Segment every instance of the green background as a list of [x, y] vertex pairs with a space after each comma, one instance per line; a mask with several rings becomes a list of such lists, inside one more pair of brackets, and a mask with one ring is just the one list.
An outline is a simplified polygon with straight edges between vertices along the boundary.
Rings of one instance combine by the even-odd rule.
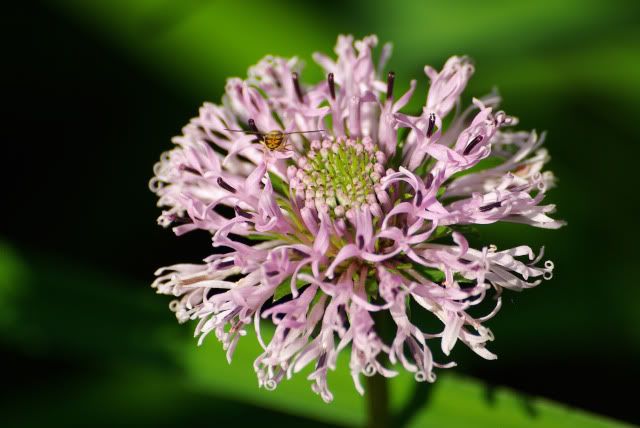
[[377, 34], [381, 42], [393, 41], [395, 51], [388, 68], [396, 71], [397, 94], [415, 77], [420, 83], [407, 112], [418, 112], [427, 87], [422, 65], [441, 66], [450, 54], [467, 54], [475, 60], [476, 72], [464, 97], [484, 95], [497, 85], [504, 98], [503, 109], [520, 118], [521, 129], [548, 130], [547, 144], [560, 185], [547, 195], [570, 225], [556, 232], [516, 225], [483, 227], [474, 244], [545, 246], [556, 267], [553, 280], [523, 294], [509, 293], [500, 315], [489, 323], [497, 338], [490, 348], [500, 359], [486, 362], [459, 345], [452, 354], [460, 367], [444, 372], [435, 385], [415, 385], [406, 375], [391, 383], [396, 426], [614, 426], [613, 419], [640, 424], [636, 393], [640, 347], [640, 289], [637, 284], [638, 176], [640, 92], [640, 3], [632, 1], [440, 2], [382, 1], [326, 2], [165, 0], [49, 1], [26, 4], [15, 2], [3, 7], [4, 84], [3, 104], [2, 228], [0, 232], [0, 348], [4, 361], [2, 420], [10, 426], [69, 426], [129, 424], [151, 426], [257, 424], [269, 426], [356, 426], [364, 421], [364, 402], [354, 393], [345, 364], [329, 378], [337, 399], [328, 406], [312, 393], [303, 375], [282, 385], [275, 393], [259, 390], [250, 363], [259, 350], [250, 336], [241, 341], [236, 361], [229, 367], [215, 339], [196, 349], [191, 326], [177, 326], [165, 299], [148, 288], [155, 268], [177, 262], [196, 262], [210, 253], [208, 236], [196, 233], [178, 239], [156, 225], [155, 197], [146, 188], [153, 164], [204, 100], [219, 101], [227, 76], [245, 76], [247, 68], [266, 54], [297, 55], [307, 62], [302, 81], [310, 83], [324, 77], [309, 55], [315, 51], [331, 52], [338, 33]]

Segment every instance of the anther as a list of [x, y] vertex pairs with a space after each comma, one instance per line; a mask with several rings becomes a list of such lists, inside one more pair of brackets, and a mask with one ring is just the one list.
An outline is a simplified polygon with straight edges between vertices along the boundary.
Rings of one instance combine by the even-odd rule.
[[357, 240], [358, 244], [358, 248], [361, 250], [363, 249], [364, 245], [364, 237], [362, 235], [358, 235]]
[[277, 271], [270, 271], [266, 273], [267, 276], [272, 277], [273, 277], [279, 274], [279, 272]]
[[327, 355], [326, 353], [322, 353], [318, 359], [317, 363], [316, 368], [323, 368], [325, 365]]
[[335, 88], [334, 75], [333, 73], [329, 73], [327, 77], [328, 84], [330, 92], [331, 97], [334, 101], [335, 99]]
[[491, 210], [492, 209], [496, 208], [501, 207], [501, 201], [497, 201], [480, 207], [479, 210], [481, 212], [486, 212]]
[[234, 260], [229, 260], [227, 261], [223, 261], [217, 264], [216, 268], [218, 269], [222, 269], [227, 268], [234, 265]]
[[292, 75], [292, 81], [298, 99], [300, 103], [304, 103], [303, 94], [300, 86], [299, 77], [297, 72], [293, 72]]
[[472, 140], [471, 140], [463, 152], [463, 155], [467, 155], [472, 151], [475, 146], [483, 140], [483, 136], [482, 135], [478, 135]]
[[252, 141], [255, 143], [259, 142], [259, 138], [258, 137], [260, 134], [260, 132], [257, 127], [255, 123], [254, 119], [250, 118], [248, 120], [248, 124], [250, 131], [251, 131], [256, 134], [258, 134], [254, 140]]
[[434, 129], [435, 125], [435, 114], [433, 113], [432, 112], [429, 116], [427, 129], [426, 134], [427, 137], [431, 137], [433, 134]]
[[248, 118], [248, 125], [249, 127], [252, 132], [259, 133], [259, 131], [255, 123], [254, 119], [250, 118], [249, 120]]
[[425, 186], [427, 189], [431, 187], [433, 183], [434, 179], [434, 177], [432, 173], [428, 173], [425, 179]]
[[252, 214], [245, 210], [237, 206], [235, 206], [235, 211], [237, 214], [238, 215], [245, 218], [250, 219], [252, 218]]
[[194, 168], [187, 165], [180, 165], [180, 170], [186, 171], [195, 175], [200, 176], [201, 176], [201, 173]]
[[217, 180], [218, 185], [222, 188], [232, 193], [236, 193], [236, 189], [231, 186], [227, 183], [220, 177], [218, 177]]
[[392, 100], [393, 98], [393, 93], [395, 77], [395, 73], [391, 70], [388, 74], [387, 79], [387, 90], [386, 99], [388, 100]]
[[423, 196], [421, 191], [417, 191], [416, 196], [416, 205], [418, 206], [422, 206]]

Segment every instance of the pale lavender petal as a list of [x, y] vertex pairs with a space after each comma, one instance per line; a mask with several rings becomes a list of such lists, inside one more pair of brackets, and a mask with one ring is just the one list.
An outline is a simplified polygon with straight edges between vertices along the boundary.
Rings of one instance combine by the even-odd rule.
[[[403, 112], [418, 85], [415, 80], [401, 97], [394, 97], [395, 72], [381, 77], [392, 48], [385, 44], [377, 64], [373, 59], [378, 37], [339, 36], [335, 49], [337, 59], [318, 53], [312, 57], [328, 74], [320, 83], [309, 84], [298, 59], [267, 56], [249, 70], [249, 79], [229, 78], [221, 105], [206, 103], [173, 141], [175, 147], [161, 156], [149, 185], [163, 211], [157, 221], [178, 235], [199, 229], [209, 233], [216, 252], [199, 264], [178, 264], [157, 270], [153, 286], [158, 293], [173, 296], [170, 307], [180, 323], [194, 321], [198, 345], [212, 332], [222, 344], [229, 362], [241, 338], [253, 327], [262, 350], [253, 363], [259, 386], [272, 391], [283, 380], [308, 367], [312, 390], [327, 402], [331, 401], [330, 372], [337, 369], [340, 353], [349, 353], [349, 368], [356, 392], [365, 393], [361, 375], [393, 377], [404, 367], [418, 381], [435, 382], [435, 370], [453, 367], [455, 362], [435, 362], [429, 343], [436, 341], [447, 357], [460, 342], [485, 359], [497, 358], [487, 347], [495, 336], [484, 324], [501, 310], [503, 290], [523, 291], [553, 277], [554, 264], [524, 245], [500, 251], [492, 244], [474, 249], [464, 235], [464, 226], [509, 222], [554, 229], [565, 223], [551, 217], [556, 205], [544, 202], [547, 190], [555, 186], [555, 176], [544, 168], [550, 157], [535, 132], [504, 130], [518, 121], [497, 109], [500, 99], [495, 92], [463, 108], [460, 97], [474, 69], [467, 57], [451, 57], [440, 71], [424, 68], [431, 81], [425, 105], [416, 117]], [[425, 332], [409, 318], [409, 305], [430, 313], [442, 326]], [[390, 341], [382, 339], [373, 312], [389, 313], [396, 333]], [[478, 315], [476, 306], [489, 300], [489, 306]], [[489, 157], [495, 166], [483, 169], [483, 160]], [[456, 107], [455, 117], [446, 117]], [[264, 322], [274, 327], [267, 332]]]

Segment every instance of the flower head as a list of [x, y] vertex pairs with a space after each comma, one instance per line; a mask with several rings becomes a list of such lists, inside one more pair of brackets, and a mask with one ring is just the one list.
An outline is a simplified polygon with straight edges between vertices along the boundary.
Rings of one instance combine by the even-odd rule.
[[[474, 69], [466, 57], [451, 57], [440, 72], [425, 66], [431, 84], [422, 113], [414, 116], [400, 112], [414, 93], [415, 80], [406, 94], [394, 95], [395, 73], [381, 74], [391, 48], [384, 46], [378, 67], [371, 54], [378, 41], [374, 35], [355, 42], [351, 36], [340, 36], [336, 48], [337, 60], [318, 53], [313, 58], [327, 71], [327, 80], [313, 86], [302, 86], [299, 61], [268, 56], [249, 70], [248, 80], [229, 79], [222, 105], [205, 104], [174, 141], [176, 147], [162, 156], [150, 185], [164, 210], [157, 221], [178, 235], [198, 229], [208, 231], [217, 250], [200, 264], [180, 264], [160, 269], [153, 285], [159, 293], [176, 296], [170, 306], [180, 322], [195, 320], [199, 343], [212, 332], [223, 344], [230, 362], [239, 338], [253, 327], [264, 352], [253, 363], [260, 385], [270, 389], [310, 364], [315, 368], [309, 376], [315, 390], [326, 402], [332, 399], [326, 373], [335, 369], [338, 353], [350, 352], [350, 368], [357, 390], [362, 394], [361, 375], [393, 376], [399, 367], [414, 373], [416, 381], [435, 381], [434, 368], [452, 367], [453, 363], [435, 362], [430, 347], [439, 345], [446, 356], [459, 340], [485, 359], [496, 358], [486, 347], [494, 335], [482, 324], [500, 309], [502, 289], [523, 290], [550, 278], [554, 265], [524, 246], [499, 251], [494, 245], [472, 249], [463, 233], [470, 226], [504, 221], [558, 229], [563, 223], [548, 216], [555, 206], [542, 204], [546, 190], [554, 185], [553, 173], [542, 170], [549, 158], [537, 133], [508, 131], [518, 120], [495, 109], [500, 99], [494, 94], [478, 100], [443, 125], [445, 117], [461, 104], [460, 97]], [[411, 306], [430, 312], [443, 324], [440, 330], [428, 332], [412, 321], [408, 311]], [[385, 314], [394, 327], [392, 340], [382, 339], [374, 313]], [[269, 131], [280, 131], [287, 142], [274, 149], [258, 143]], [[474, 307], [486, 299], [495, 303], [489, 314], [475, 315]], [[261, 335], [261, 323], [269, 318], [276, 327], [269, 339]], [[482, 160], [492, 157], [491, 167], [483, 168]]]

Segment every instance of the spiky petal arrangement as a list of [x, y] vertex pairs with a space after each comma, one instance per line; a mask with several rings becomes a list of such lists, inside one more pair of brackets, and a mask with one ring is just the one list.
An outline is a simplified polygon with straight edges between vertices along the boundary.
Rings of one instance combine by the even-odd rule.
[[[508, 132], [502, 128], [516, 124], [516, 119], [494, 109], [500, 99], [494, 95], [478, 100], [443, 127], [443, 120], [460, 102], [460, 97], [474, 69], [466, 57], [451, 57], [440, 72], [425, 66], [431, 84], [420, 116], [399, 113], [413, 94], [416, 82], [412, 80], [409, 91], [395, 100], [393, 72], [381, 80], [382, 69], [390, 53], [390, 45], [384, 46], [377, 68], [372, 57], [375, 35], [356, 42], [349, 36], [340, 36], [336, 45], [337, 61], [318, 53], [313, 57], [328, 73], [327, 80], [314, 86], [301, 87], [299, 61], [268, 56], [249, 70], [248, 80], [229, 79], [222, 105], [206, 104], [173, 141], [177, 147], [162, 155], [150, 184], [164, 210], [158, 221], [179, 235], [198, 229], [210, 232], [217, 251], [201, 264], [180, 264], [160, 269], [153, 285], [159, 293], [176, 296], [169, 306], [180, 322], [196, 319], [199, 344], [211, 331], [222, 342], [230, 360], [240, 337], [253, 325], [264, 351], [253, 363], [260, 385], [272, 390], [283, 379], [313, 363], [312, 389], [328, 402], [333, 399], [327, 384], [327, 371], [335, 369], [338, 354], [350, 347], [350, 369], [358, 392], [363, 393], [360, 374], [394, 376], [397, 366], [414, 373], [416, 381], [435, 381], [434, 369], [453, 366], [435, 362], [426, 340], [436, 339], [447, 356], [458, 340], [486, 359], [496, 358], [485, 346], [494, 336], [482, 323], [499, 311], [502, 289], [523, 290], [551, 277], [553, 264], [541, 261], [527, 245], [500, 251], [493, 246], [473, 250], [462, 233], [466, 226], [508, 221], [544, 228], [559, 228], [562, 223], [547, 216], [555, 206], [541, 204], [546, 190], [554, 184], [553, 174], [541, 170], [549, 158], [535, 132]], [[286, 150], [270, 151], [255, 142], [256, 135], [231, 132], [227, 129], [302, 131], [322, 129], [324, 133], [292, 135]], [[442, 330], [426, 333], [408, 317], [409, 306], [420, 306], [442, 321]], [[395, 337], [384, 342], [372, 314], [382, 311], [392, 323]], [[468, 311], [485, 299], [493, 303], [493, 310], [482, 316], [472, 316]], [[260, 323], [270, 318], [276, 329], [269, 339], [260, 334]], [[491, 168], [469, 170], [491, 156]]]

